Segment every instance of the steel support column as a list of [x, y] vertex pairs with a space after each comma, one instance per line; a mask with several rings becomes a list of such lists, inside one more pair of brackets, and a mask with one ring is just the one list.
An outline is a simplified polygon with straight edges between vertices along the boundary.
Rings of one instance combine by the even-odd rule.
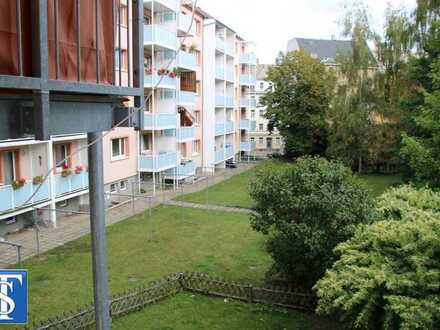
[[89, 187], [90, 215], [92, 246], [93, 277], [94, 287], [94, 301], [96, 325], [96, 330], [106, 330], [110, 328], [109, 301], [108, 282], [107, 246], [106, 241], [105, 218], [104, 183], [103, 168], [103, 143], [101, 138], [102, 132], [94, 133], [88, 133], [88, 143], [90, 146], [88, 149], [89, 175]]

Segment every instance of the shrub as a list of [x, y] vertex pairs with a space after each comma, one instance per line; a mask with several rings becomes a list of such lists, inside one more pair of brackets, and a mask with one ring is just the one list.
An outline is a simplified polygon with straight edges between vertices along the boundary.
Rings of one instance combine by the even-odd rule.
[[359, 329], [437, 329], [440, 322], [440, 217], [438, 213], [423, 211], [410, 213], [404, 219], [378, 222], [360, 229], [352, 239], [339, 245], [335, 251], [341, 257], [315, 287], [319, 300], [317, 312], [321, 314], [338, 315], [348, 323], [348, 327]]
[[374, 219], [373, 201], [366, 190], [353, 176], [351, 171], [338, 162], [331, 162], [319, 157], [306, 157], [298, 160], [292, 165], [277, 169], [272, 168], [264, 170], [258, 174], [251, 184], [250, 193], [256, 203], [254, 209], [255, 213], [251, 220], [252, 227], [256, 230], [269, 235], [267, 248], [274, 260], [272, 271], [295, 283], [310, 287], [320, 278], [324, 275], [325, 271], [334, 261], [333, 249], [339, 243], [351, 238], [355, 231], [356, 225], [360, 223], [368, 223]]
[[440, 213], [440, 194], [439, 194], [428, 188], [416, 189], [411, 185], [407, 185], [389, 190], [380, 197], [378, 201], [378, 209], [382, 214], [385, 219], [398, 220], [408, 217], [409, 214], [414, 212], [427, 211]]

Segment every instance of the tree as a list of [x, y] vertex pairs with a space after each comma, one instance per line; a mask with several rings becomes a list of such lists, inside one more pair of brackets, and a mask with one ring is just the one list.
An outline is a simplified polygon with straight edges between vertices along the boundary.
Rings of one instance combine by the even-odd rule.
[[440, 218], [439, 207], [440, 196], [428, 190], [418, 191], [411, 187], [403, 187], [383, 195], [380, 208], [385, 220], [366, 226], [360, 227], [353, 238], [339, 245], [334, 252], [340, 257], [315, 287], [319, 300], [317, 313], [338, 316], [348, 323], [348, 328], [365, 329], [437, 329], [440, 322]]
[[380, 112], [381, 106], [381, 100], [377, 91], [377, 86], [380, 81], [376, 81], [376, 73], [377, 63], [369, 48], [368, 43], [376, 38], [370, 27], [368, 12], [362, 1], [352, 1], [346, 5], [341, 24], [343, 29], [342, 36], [350, 40], [352, 47], [351, 52], [339, 54], [337, 60], [339, 77], [336, 93], [329, 114], [329, 146], [328, 155], [341, 160], [345, 163], [361, 172], [363, 168], [363, 163], [369, 159], [372, 147], [376, 145], [375, 138], [378, 134], [377, 130], [382, 123]]
[[360, 223], [369, 223], [374, 217], [373, 202], [367, 191], [356, 180], [349, 169], [339, 162], [333, 162], [317, 157], [305, 157], [297, 160], [294, 164], [278, 169], [272, 169], [260, 172], [250, 186], [250, 193], [255, 202], [254, 213], [251, 220], [252, 228], [269, 236], [267, 245], [267, 249], [275, 261], [271, 272], [279, 275], [291, 282], [310, 288], [324, 273], [334, 260], [333, 249], [337, 244], [346, 240], [353, 235], [356, 225]]
[[433, 187], [440, 187], [440, 178], [438, 174], [440, 170], [440, 19], [432, 21], [427, 31], [421, 39], [423, 43], [423, 51], [418, 58], [412, 59], [412, 74], [415, 86], [414, 91], [410, 97], [412, 106], [415, 111], [410, 114], [414, 124], [413, 129], [403, 134], [402, 139], [401, 157], [410, 169], [413, 177], [416, 181], [426, 182]]
[[326, 114], [328, 110], [334, 85], [334, 77], [319, 60], [314, 59], [303, 51], [296, 51], [284, 55], [280, 55], [275, 66], [270, 67], [266, 79], [273, 83], [273, 89], [267, 92], [261, 100], [261, 104], [267, 108], [266, 116], [273, 126], [277, 127], [284, 139], [286, 153], [292, 157], [311, 154], [324, 154], [326, 147]]

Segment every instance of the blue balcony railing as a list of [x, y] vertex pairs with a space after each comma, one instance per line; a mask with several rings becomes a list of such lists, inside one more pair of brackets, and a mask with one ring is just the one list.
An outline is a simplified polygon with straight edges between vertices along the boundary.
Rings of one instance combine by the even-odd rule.
[[47, 179], [41, 186], [41, 187], [34, 197], [25, 205], [24, 203], [29, 199], [39, 186], [35, 185], [31, 182], [26, 182], [24, 186], [17, 189], [13, 189], [11, 185], [4, 186], [0, 186], [0, 212], [10, 211], [16, 209], [23, 207], [27, 205], [32, 205], [46, 201], [50, 199], [49, 185], [49, 181]]
[[225, 124], [223, 123], [216, 123], [215, 128], [215, 135], [217, 136], [226, 134], [225, 133]]
[[240, 84], [246, 86], [255, 86], [256, 84], [256, 79], [255, 75], [243, 74], [240, 77]]
[[180, 91], [179, 98], [179, 104], [182, 105], [186, 105], [191, 106], [195, 105], [196, 101], [196, 96], [194, 92], [182, 91]]
[[84, 171], [76, 175], [75, 173], [66, 177], [59, 175], [55, 175], [55, 193], [56, 197], [58, 197], [80, 191], [88, 189], [88, 173]]
[[196, 166], [195, 162], [191, 161], [190, 161], [179, 163], [176, 169], [171, 169], [166, 172], [167, 177], [168, 176], [172, 176], [176, 175], [177, 177], [182, 178], [193, 176], [196, 174]]
[[149, 155], [140, 155], [139, 163], [140, 171], [147, 172], [158, 172], [173, 168], [177, 166], [177, 152], [166, 152], [162, 153]]
[[230, 82], [234, 82], [235, 81], [235, 77], [234, 72], [233, 70], [225, 70], [225, 80]]
[[225, 132], [226, 134], [233, 133], [234, 131], [234, 122], [230, 121], [226, 121], [225, 124]]
[[240, 101], [240, 106], [244, 108], [255, 108], [256, 106], [256, 99], [246, 98], [242, 98]]
[[240, 58], [240, 64], [256, 65], [257, 63], [257, 58], [255, 54], [256, 53], [249, 52], [251, 53], [246, 53], [241, 55]]
[[234, 56], [235, 52], [234, 45], [229, 43], [226, 43], [225, 48], [225, 54], [226, 54], [230, 56]]
[[147, 130], [156, 130], [173, 129], [177, 128], [178, 124], [178, 120], [179, 118], [177, 114], [155, 114], [144, 112], [144, 129]]
[[240, 149], [241, 151], [250, 152], [256, 149], [256, 142], [241, 142], [240, 145]]
[[183, 14], [184, 13], [179, 13], [178, 16], [178, 29], [182, 32], [191, 36], [195, 36], [196, 32], [196, 23], [192, 21], [192, 16]]
[[144, 25], [144, 46], [154, 45], [152, 44], [157, 45], [166, 48], [174, 50], [178, 49], [178, 38], [176, 33], [168, 30], [157, 25]]
[[233, 96], [226, 96], [225, 99], [225, 106], [229, 108], [233, 108], [235, 105], [235, 100]]
[[226, 80], [226, 73], [224, 69], [225, 68], [220, 67], [216, 67], [215, 78], [218, 80]]
[[[156, 3], [160, 3], [163, 6], [173, 11], [177, 11], [178, 9], [178, 1], [176, 0], [154, 0]], [[153, 2], [153, 0], [147, 0], [143, 0], [144, 4], [145, 6], [145, 4]]]
[[219, 51], [224, 53], [226, 48], [226, 44], [224, 40], [218, 37], [216, 39], [216, 49]]
[[240, 121], [240, 129], [245, 130], [250, 130], [251, 126], [251, 121], [246, 119]]
[[176, 89], [177, 85], [177, 79], [171, 77], [167, 75], [163, 75], [161, 76], [156, 74], [152, 75], [150, 74], [146, 74], [144, 78], [144, 87], [147, 88], [151, 88], [153, 87], [167, 89]]
[[190, 140], [194, 140], [195, 138], [195, 127], [179, 127], [178, 132], [178, 139], [180, 142]]
[[181, 68], [187, 69], [188, 70], [195, 71], [197, 67], [197, 61], [196, 56], [195, 54], [186, 52], [182, 50], [180, 50], [178, 54], [178, 66]]
[[234, 156], [234, 148], [231, 146], [226, 146], [225, 149], [225, 160], [226, 160]]

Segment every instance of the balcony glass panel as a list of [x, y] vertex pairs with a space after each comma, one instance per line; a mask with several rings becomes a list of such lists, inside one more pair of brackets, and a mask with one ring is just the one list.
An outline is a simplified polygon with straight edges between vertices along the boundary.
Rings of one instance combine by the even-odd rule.
[[144, 129], [170, 129], [175, 128], [177, 127], [178, 119], [178, 115], [176, 114], [153, 114], [145, 112], [144, 113]]
[[151, 25], [144, 25], [144, 45], [151, 45], [153, 44], [174, 50], [176, 50], [178, 46], [178, 38], [176, 33], [168, 30], [160, 26], [156, 25], [155, 26]]
[[76, 174], [74, 173], [66, 177], [59, 175], [55, 175], [55, 194], [57, 197], [68, 194], [83, 190], [88, 189], [88, 173], [83, 171], [82, 173]]

